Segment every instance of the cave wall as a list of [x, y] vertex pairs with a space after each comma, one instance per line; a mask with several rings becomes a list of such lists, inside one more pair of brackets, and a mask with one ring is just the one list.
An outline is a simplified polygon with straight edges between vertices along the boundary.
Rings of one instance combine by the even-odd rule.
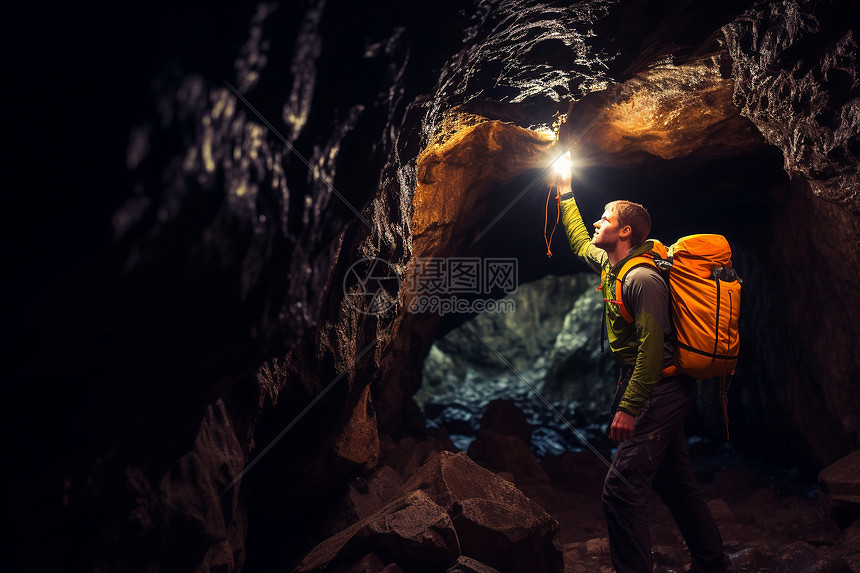
[[736, 412], [747, 420], [738, 421], [743, 438], [764, 448], [778, 435], [784, 444], [780, 449], [794, 449], [823, 468], [857, 446], [859, 401], [856, 391], [856, 374], [860, 365], [855, 349], [859, 339], [856, 327], [858, 274], [851, 269], [857, 264], [860, 239], [857, 217], [838, 206], [818, 199], [809, 185], [799, 180], [772, 188], [773, 210], [762, 221], [762, 230], [745, 249], [750, 259], [744, 263], [749, 273], [744, 286], [749, 322], [756, 325], [745, 332], [749, 345], [745, 348], [744, 367], [749, 369], [737, 391]]
[[860, 135], [860, 102], [857, 98], [858, 83], [856, 21], [851, 21], [852, 8], [845, 2], [808, 2], [787, 1], [769, 4], [750, 10], [723, 28], [732, 62], [732, 74], [735, 81], [734, 101], [743, 116], [750, 118], [769, 143], [783, 150], [785, 171], [808, 182], [815, 195], [842, 206], [857, 216], [860, 211]]
[[[460, 16], [384, 2], [358, 7], [310, 1], [283, 5], [130, 7], [117, 16], [117, 27], [101, 27], [96, 8], [39, 15], [21, 13], [21, 21], [46, 23], [42, 34], [20, 40], [15, 69], [23, 86], [22, 146], [38, 134], [61, 132], [68, 139], [45, 170], [42, 153], [21, 165], [21, 182], [31, 180], [11, 228], [20, 246], [12, 255], [14, 311], [3, 332], [15, 361], [7, 404], [16, 410], [9, 418], [22, 434], [9, 452], [22, 469], [9, 475], [9, 513], [20, 525], [13, 539], [13, 563], [27, 570], [240, 569], [245, 559], [247, 501], [238, 478], [253, 452], [259, 451], [313, 395], [348, 365], [373, 358], [354, 349], [357, 310], [342, 318], [332, 297], [355, 252], [381, 253], [392, 261], [409, 256], [408, 216], [414, 168], [406, 165], [420, 150], [421, 121], [427, 110], [418, 97], [433, 90], [437, 71], [458, 43], [463, 26]], [[347, 383], [307, 419], [320, 425], [302, 441], [309, 452], [326, 451], [334, 429], [366, 427], [349, 421], [368, 389]], [[343, 466], [320, 464], [320, 474], [340, 481], [368, 460], [364, 441], [358, 446], [339, 443], [335, 453], [345, 455]], [[287, 380], [279, 368], [296, 364], [302, 351], [312, 358]], [[310, 490], [325, 491], [312, 478], [287, 466]], [[308, 348], [329, 338], [334, 348], [327, 354]], [[24, 405], [37, 405], [40, 413], [35, 423]], [[419, 33], [428, 22], [438, 33], [432, 37]], [[308, 333], [317, 324], [335, 325], [341, 319], [345, 324]], [[375, 340], [378, 324], [364, 330]], [[283, 493], [289, 500], [303, 489]]]
[[[858, 364], [855, 351], [860, 335], [854, 326], [856, 318], [857, 274], [849, 270], [857, 264], [858, 228], [858, 163], [857, 142], [860, 135], [860, 101], [856, 33], [845, 18], [847, 5], [838, 2], [828, 3], [779, 2], [751, 10], [723, 28], [732, 62], [735, 103], [771, 143], [783, 151], [784, 167], [792, 182], [772, 189], [774, 207], [765, 224], [770, 233], [758, 235], [750, 246], [763, 270], [756, 274], [773, 288], [768, 294], [751, 285], [752, 295], [767, 299], [769, 310], [754, 321], [767, 327], [755, 334], [756, 364], [767, 364], [760, 383], [744, 389], [745, 397], [757, 393], [757, 406], [746, 407], [747, 415], [767, 419], [776, 434], [799, 432], [803, 437], [792, 441], [820, 465], [827, 465], [858, 444], [857, 401], [854, 385]], [[753, 298], [753, 309], [764, 306]]]
[[[15, 220], [7, 227], [16, 238], [8, 261], [15, 277], [3, 336], [12, 357], [6, 403], [16, 433], [8, 456], [19, 463], [6, 478], [9, 514], [15, 523], [13, 566], [29, 570], [237, 569], [295, 562], [323, 525], [309, 521], [308, 510], [380, 458], [380, 431], [398, 437], [422, 431], [412, 400], [426, 349], [451, 323], [403, 313], [405, 299], [394, 289], [391, 313], [374, 315], [349, 304], [342, 285], [356, 259], [379, 256], [403, 273], [411, 257], [458, 253], [538, 174], [529, 168], [551, 146], [548, 140], [497, 120], [477, 126], [503, 178], [440, 195], [433, 192], [438, 167], [422, 170], [417, 157], [452, 107], [465, 103], [490, 118], [535, 126], [566, 110], [570, 122], [587, 120], [598, 94], [569, 110], [568, 98], [616, 80], [625, 95], [649, 90], [647, 66], [672, 54], [684, 55], [668, 67], [681, 68], [713, 46], [713, 34], [747, 8], [743, 2], [698, 9], [668, 1], [657, 10], [641, 2], [584, 13], [562, 10], [566, 30], [584, 26], [570, 43], [550, 18], [535, 26], [514, 17], [523, 9], [538, 18], [543, 3], [463, 3], [450, 11], [381, 1], [360, 7], [313, 1], [245, 7], [130, 7], [105, 28], [95, 8], [34, 14], [16, 6], [13, 21], [44, 23], [36, 35], [24, 26], [16, 32], [14, 133], [24, 152], [16, 170]], [[839, 15], [851, 9], [847, 2], [767, 2], [725, 30], [736, 105], [786, 158], [786, 169], [801, 180], [777, 195], [768, 233], [762, 232], [759, 261], [770, 261], [791, 312], [763, 311], [787, 338], [761, 339], [769, 383], [747, 391], [752, 410], [787, 412], [783, 426], [821, 463], [857, 445], [856, 401], [850, 402], [857, 364], [848, 345], [858, 339], [857, 320], [843, 321], [856, 296], [856, 127], [856, 42]], [[519, 236], [507, 237], [512, 212], [477, 246], [481, 255], [514, 248]], [[641, 167], [667, 168], [640, 136], [629, 140]], [[709, 68], [724, 113], [727, 81], [722, 54]], [[543, 82], [543, 62], [564, 66], [574, 54], [588, 64]], [[741, 145], [713, 145], [716, 155], [743, 152], [763, 143], [747, 128]], [[842, 304], [823, 301], [814, 318], [802, 304], [830, 288]], [[803, 260], [788, 248], [798, 226], [809, 229]], [[547, 272], [542, 258], [527, 256], [523, 278]], [[819, 426], [810, 402], [827, 408], [829, 421]], [[749, 37], [770, 38], [767, 61]], [[844, 347], [819, 334], [822, 323], [837, 334]], [[310, 414], [290, 426], [306, 405], [321, 395]], [[434, 228], [429, 213], [444, 213], [446, 226]], [[529, 159], [521, 164], [505, 150], [510, 144]], [[798, 348], [790, 360], [777, 361], [785, 347]], [[612, 133], [613, 124], [599, 124], [594, 133]]]

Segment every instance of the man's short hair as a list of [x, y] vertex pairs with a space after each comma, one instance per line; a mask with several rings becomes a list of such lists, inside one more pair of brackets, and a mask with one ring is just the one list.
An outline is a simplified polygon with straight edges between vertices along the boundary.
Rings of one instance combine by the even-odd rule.
[[650, 233], [651, 227], [651, 219], [647, 210], [640, 204], [624, 200], [617, 200], [611, 202], [605, 206], [605, 210], [616, 212], [620, 228], [627, 226], [631, 226], [631, 242], [633, 247], [638, 247], [646, 241]]

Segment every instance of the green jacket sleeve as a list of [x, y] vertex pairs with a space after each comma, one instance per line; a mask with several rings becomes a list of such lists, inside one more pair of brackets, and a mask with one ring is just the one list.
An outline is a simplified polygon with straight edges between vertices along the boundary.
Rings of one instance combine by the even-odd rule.
[[574, 254], [592, 268], [595, 272], [600, 273], [606, 260], [607, 256], [605, 251], [594, 246], [591, 242], [591, 238], [586, 227], [574, 198], [570, 197], [561, 201], [560, 206], [561, 220], [566, 232], [570, 246]]
[[636, 417], [644, 402], [658, 382], [661, 373], [664, 357], [663, 349], [664, 343], [664, 331], [668, 324], [662, 324], [658, 317], [666, 317], [663, 322], [667, 320], [668, 291], [665, 283], [655, 270], [645, 267], [641, 267], [630, 271], [625, 279], [624, 290], [624, 302], [631, 306], [635, 320], [635, 328], [638, 345], [634, 370], [618, 408]]

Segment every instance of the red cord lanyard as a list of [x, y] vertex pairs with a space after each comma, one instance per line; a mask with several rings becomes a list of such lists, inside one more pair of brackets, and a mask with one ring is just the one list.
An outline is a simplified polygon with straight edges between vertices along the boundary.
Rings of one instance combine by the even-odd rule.
[[547, 238], [546, 229], [548, 221], [548, 209], [550, 198], [553, 188], [551, 185], [547, 197], [545, 212], [544, 235], [547, 248], [546, 256], [551, 257], [552, 255], [550, 247], [555, 228], [558, 224], [560, 217], [560, 197], [556, 194], [557, 206], [557, 214], [556, 221], [548, 237]]

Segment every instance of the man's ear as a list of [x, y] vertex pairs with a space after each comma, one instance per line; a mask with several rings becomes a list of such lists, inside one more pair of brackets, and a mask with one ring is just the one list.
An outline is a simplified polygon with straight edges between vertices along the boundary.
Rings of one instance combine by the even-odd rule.
[[629, 238], [632, 234], [632, 228], [628, 225], [622, 228], [619, 232], [619, 237], [623, 239], [625, 239]]

